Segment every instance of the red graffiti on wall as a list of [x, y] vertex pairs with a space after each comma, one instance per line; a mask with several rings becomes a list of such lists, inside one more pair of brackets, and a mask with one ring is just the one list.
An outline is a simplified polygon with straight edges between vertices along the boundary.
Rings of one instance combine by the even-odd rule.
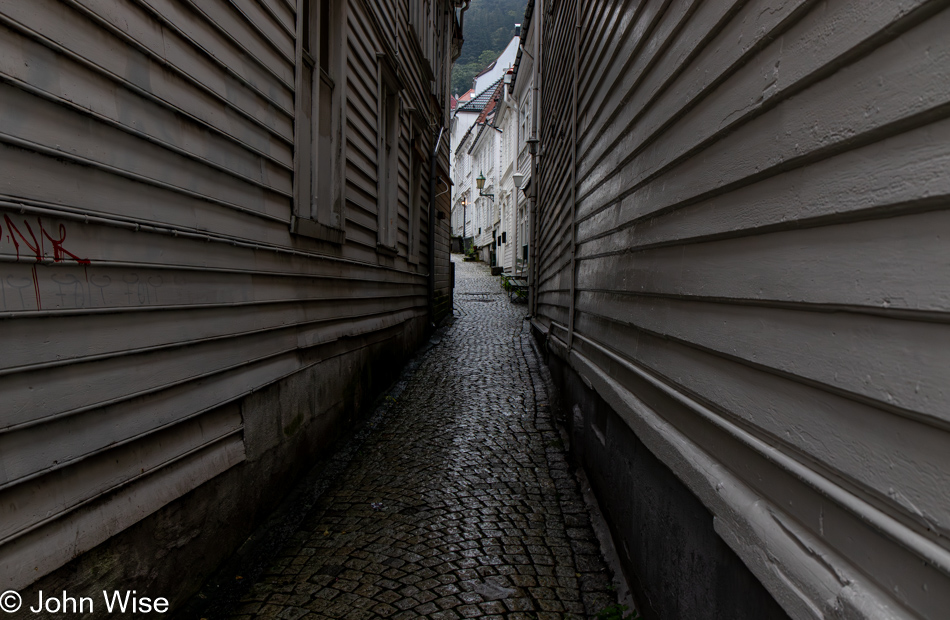
[[[29, 221], [23, 219], [23, 225], [27, 233], [25, 235], [7, 214], [3, 216], [8, 232], [6, 239], [14, 245], [18, 261], [20, 257], [20, 240], [34, 254], [35, 260], [39, 262], [47, 258], [44, 239], [49, 241], [52, 245], [53, 261], [59, 263], [70, 259], [81, 265], [88, 265], [92, 262], [87, 259], [82, 259], [65, 249], [63, 245], [66, 239], [66, 228], [64, 224], [60, 224], [58, 228], [58, 238], [54, 238], [44, 226], [40, 217], [36, 218], [39, 236], [36, 235]], [[2, 238], [2, 227], [0, 227], [0, 238]]]
[[[35, 290], [37, 309], [42, 309], [40, 290], [36, 268], [36, 264], [48, 258], [45, 241], [51, 242], [52, 260], [56, 263], [72, 260], [81, 265], [86, 266], [90, 264], [90, 260], [81, 258], [64, 248], [66, 237], [66, 228], [63, 223], [58, 226], [58, 235], [54, 238], [44, 226], [41, 217], [36, 217], [37, 229], [36, 233], [28, 220], [22, 220], [24, 232], [12, 221], [9, 215], [4, 214], [3, 218], [6, 228], [6, 241], [14, 246], [18, 262], [20, 258], [20, 251], [21, 243], [29, 250], [35, 260], [32, 270], [33, 285]], [[0, 240], [4, 239], [3, 229], [0, 225]]]

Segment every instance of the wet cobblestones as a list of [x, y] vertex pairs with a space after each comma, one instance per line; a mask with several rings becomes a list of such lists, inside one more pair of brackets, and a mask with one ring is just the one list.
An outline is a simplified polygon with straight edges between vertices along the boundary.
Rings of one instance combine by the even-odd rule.
[[498, 618], [521, 619], [587, 618], [616, 601], [585, 506], [567, 464], [560, 436], [551, 419], [547, 391], [525, 319], [525, 305], [512, 304], [483, 264], [456, 262], [456, 321], [425, 356], [403, 390], [341, 477], [330, 486], [294, 537], [242, 601], [234, 618], [272, 617], [292, 620], [394, 618]]

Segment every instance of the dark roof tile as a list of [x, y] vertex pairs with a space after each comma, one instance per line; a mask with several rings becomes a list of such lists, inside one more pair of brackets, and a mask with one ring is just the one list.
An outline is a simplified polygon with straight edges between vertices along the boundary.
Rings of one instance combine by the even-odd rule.
[[483, 91], [477, 96], [459, 106], [456, 111], [473, 112], [482, 112], [485, 108], [493, 99], [503, 78], [499, 78], [497, 81]]

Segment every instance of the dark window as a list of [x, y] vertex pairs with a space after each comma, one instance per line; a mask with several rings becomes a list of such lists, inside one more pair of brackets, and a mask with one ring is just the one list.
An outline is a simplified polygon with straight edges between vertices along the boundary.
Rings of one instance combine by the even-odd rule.
[[399, 88], [397, 74], [386, 55], [378, 55], [378, 84], [377, 177], [378, 225], [377, 238], [379, 247], [392, 252], [397, 252], [398, 198], [398, 181], [399, 143], [401, 119]]
[[344, 240], [343, 228], [342, 167], [341, 147], [343, 142], [342, 91], [336, 84], [344, 53], [341, 41], [344, 4], [328, 0], [303, 0], [298, 24], [300, 35], [298, 54], [295, 141], [295, 197], [293, 227], [295, 233], [340, 243]]
[[413, 118], [413, 131], [414, 137], [410, 151], [409, 225], [408, 232], [409, 254], [409, 261], [416, 264], [419, 260], [422, 231], [422, 209], [423, 193], [422, 189], [424, 154], [422, 143], [422, 124]]

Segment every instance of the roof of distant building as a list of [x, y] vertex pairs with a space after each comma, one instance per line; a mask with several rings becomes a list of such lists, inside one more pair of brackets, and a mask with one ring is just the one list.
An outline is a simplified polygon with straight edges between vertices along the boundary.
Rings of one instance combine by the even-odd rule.
[[[519, 36], [524, 35], [526, 38], [532, 22], [532, 17], [534, 9], [535, 0], [528, 0], [526, 7], [525, 14], [523, 22], [524, 26], [519, 26]], [[523, 48], [519, 46], [515, 61], [513, 67], [513, 75], [508, 87], [509, 92], [514, 92], [515, 83], [517, 79], [522, 57]]]
[[496, 66], [497, 60], [496, 58], [496, 60], [491, 62], [488, 66], [481, 71], [475, 76], [476, 78], [481, 76], [484, 75], [492, 70]]
[[488, 119], [489, 115], [493, 113], [497, 103], [501, 96], [504, 85], [502, 80], [495, 83], [495, 87], [492, 91], [491, 97], [484, 107], [476, 121], [476, 123], [484, 123]]
[[477, 96], [463, 103], [460, 97], [460, 104], [456, 110], [467, 112], [482, 112], [485, 108], [493, 99], [500, 83], [502, 83], [503, 77], [499, 79]]
[[513, 64], [520, 48], [520, 36], [514, 36], [494, 61], [487, 68], [474, 78], [474, 82], [473, 86], [478, 94], [489, 88], [493, 88], [496, 80], [502, 77]]
[[477, 130], [468, 151], [470, 154], [475, 147], [486, 126], [490, 126], [494, 128], [494, 115], [496, 105], [502, 94], [504, 86], [503, 81], [499, 80], [492, 91], [491, 96], [488, 102], [484, 107], [476, 121], [468, 130], [459, 143], [464, 144], [469, 135], [475, 130]]

